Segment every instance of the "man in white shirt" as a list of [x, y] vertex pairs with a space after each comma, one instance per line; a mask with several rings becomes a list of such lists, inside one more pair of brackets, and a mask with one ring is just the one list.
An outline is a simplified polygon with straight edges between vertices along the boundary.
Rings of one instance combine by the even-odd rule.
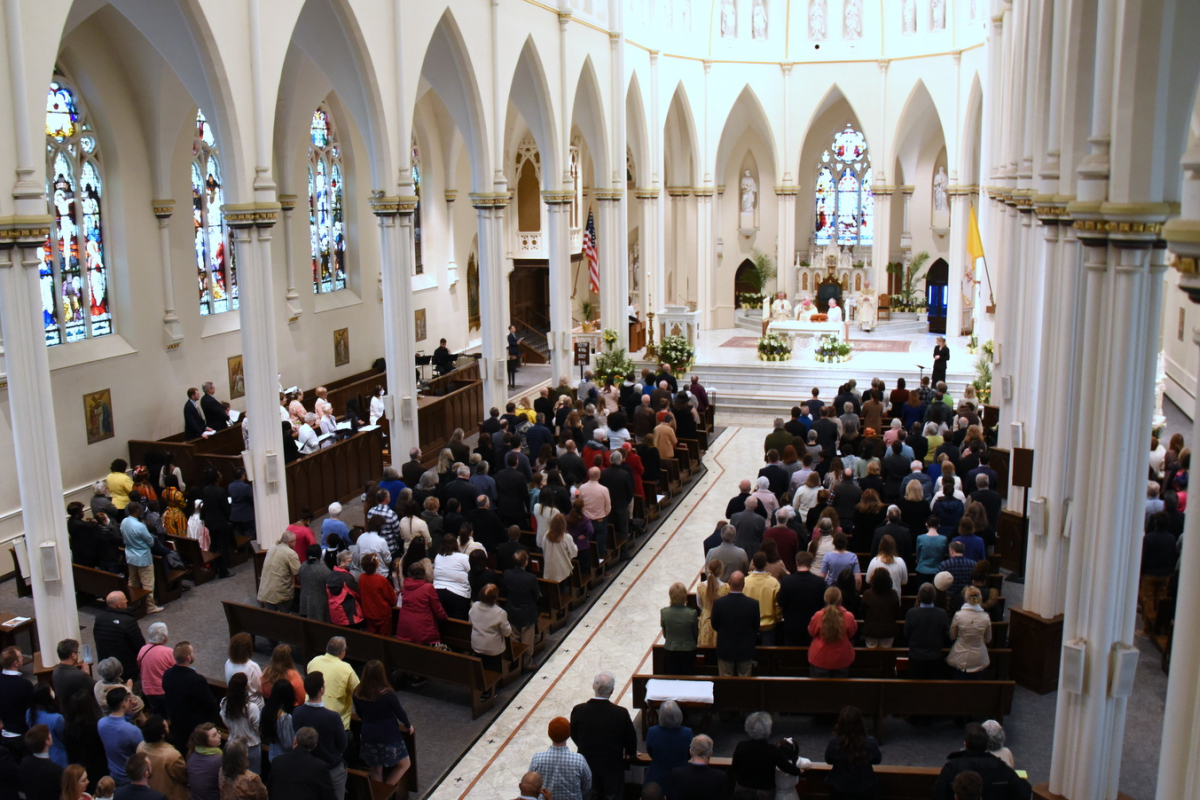
[[299, 428], [299, 433], [297, 441], [297, 447], [302, 456], [316, 452], [319, 448], [318, 436], [313, 428], [317, 423], [317, 419], [315, 413], [308, 413], [305, 418], [305, 422]]
[[828, 308], [827, 317], [829, 322], [836, 323], [843, 323], [843, 312], [834, 298], [830, 298], [828, 302]]
[[391, 551], [385, 539], [379, 534], [378, 529], [382, 527], [383, 517], [378, 516], [367, 519], [367, 529], [359, 535], [357, 542], [359, 553], [359, 564], [368, 553], [375, 553], [379, 560], [378, 574], [386, 578], [390, 575], [388, 566], [391, 562]]

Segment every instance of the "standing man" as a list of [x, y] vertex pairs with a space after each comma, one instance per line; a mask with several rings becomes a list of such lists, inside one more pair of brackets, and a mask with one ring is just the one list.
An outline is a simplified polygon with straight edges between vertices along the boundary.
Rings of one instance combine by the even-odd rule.
[[416, 487], [425, 471], [421, 461], [421, 449], [418, 447], [412, 447], [409, 452], [409, 460], [403, 464], [401, 469], [402, 479], [406, 486], [411, 487]]
[[300, 567], [300, 560], [294, 548], [296, 537], [292, 531], [285, 531], [278, 540], [268, 551], [264, 559], [257, 598], [261, 605], [268, 610], [290, 613], [293, 609], [295, 594], [295, 583]]
[[110, 690], [107, 695], [107, 707], [108, 715], [97, 722], [98, 733], [104, 748], [110, 775], [119, 788], [131, 782], [125, 773], [125, 766], [130, 757], [136, 752], [143, 739], [142, 732], [125, 717], [132, 709], [132, 693], [120, 686]]
[[166, 706], [164, 693], [162, 687], [162, 678], [166, 671], [175, 664], [173, 648], [167, 646], [169, 632], [166, 623], [154, 622], [148, 629], [149, 643], [141, 648], [138, 654], [138, 662], [141, 676], [142, 692], [148, 705], [154, 714], [166, 715]]
[[65, 639], [57, 644], [57, 653], [60, 663], [53, 669], [52, 678], [54, 694], [65, 707], [75, 695], [81, 692], [92, 693], [95, 681], [91, 677], [91, 665], [83, 662], [80, 657], [80, 643], [73, 639]]
[[756, 644], [760, 621], [760, 604], [744, 594], [745, 576], [739, 571], [732, 574], [728, 582], [730, 593], [714, 602], [711, 614], [712, 629], [718, 633], [717, 644], [718, 672], [722, 676], [749, 676], [756, 654]]
[[675, 768], [671, 774], [673, 787], [678, 796], [692, 800], [724, 800], [728, 797], [726, 773], [709, 765], [713, 749], [713, 740], [706, 735], [701, 734], [693, 738], [689, 748], [689, 762], [684, 766]]
[[222, 725], [218, 704], [209, 687], [207, 679], [194, 669], [195, 658], [192, 646], [188, 641], [176, 643], [173, 653], [176, 664], [162, 674], [162, 687], [165, 698], [167, 714], [172, 723], [175, 746], [183, 752], [187, 746], [188, 740], [197, 725], [207, 722]]
[[780, 616], [778, 597], [780, 584], [772, 575], [766, 572], [766, 556], [761, 550], [754, 554], [752, 563], [753, 571], [745, 578], [744, 594], [758, 603], [760, 612], [759, 635], [759, 645], [767, 647], [776, 646], [776, 623]]
[[[524, 549], [515, 551], [512, 566], [504, 571], [502, 580], [507, 600], [506, 608], [513, 631], [513, 637], [528, 647], [523, 659], [524, 670], [532, 671], [532, 658], [540, 611], [537, 604], [540, 597], [540, 589], [537, 577], [527, 570], [529, 555]], [[509, 528], [510, 537], [514, 528]]]
[[569, 720], [563, 717], [556, 717], [549, 723], [548, 734], [552, 743], [550, 747], [535, 754], [530, 763], [529, 769], [542, 777], [544, 787], [550, 791], [553, 800], [582, 800], [591, 788], [592, 774], [586, 759], [581, 754], [571, 752], [568, 741], [571, 737], [571, 726]]
[[62, 792], [61, 784], [63, 768], [49, 759], [52, 737], [49, 727], [43, 724], [34, 726], [24, 734], [24, 742], [29, 753], [20, 763], [19, 772], [22, 788], [27, 800], [58, 800]]
[[304, 727], [296, 731], [293, 747], [272, 761], [270, 775], [268, 779], [268, 792], [270, 796], [292, 800], [337, 800], [330, 772], [323, 761], [314, 754], [319, 743], [319, 735], [312, 727]]
[[294, 725], [299, 728], [308, 727], [316, 731], [318, 740], [314, 753], [325, 765], [332, 781], [336, 800], [344, 800], [347, 778], [347, 772], [343, 757], [347, 744], [347, 733], [342, 720], [338, 713], [324, 707], [325, 680], [322, 672], [317, 671], [308, 673], [304, 680], [307, 702], [293, 711]]
[[192, 440], [200, 437], [209, 429], [206, 423], [205, 418], [200, 406], [200, 390], [193, 387], [188, 389], [187, 394], [188, 398], [183, 409], [185, 428], [185, 440]]
[[145, 752], [136, 752], [126, 761], [125, 770], [129, 781], [127, 785], [121, 787], [114, 793], [114, 800], [167, 800], [167, 795], [149, 786], [149, 781], [153, 773], [153, 769], [150, 758]]
[[516, 326], [510, 325], [508, 329], [507, 343], [508, 365], [508, 374], [509, 388], [516, 388], [516, 375], [518, 370], [520, 359], [520, 348], [519, 344], [521, 340], [516, 336]]
[[584, 505], [584, 516], [593, 524], [593, 538], [599, 550], [599, 562], [603, 564], [607, 555], [607, 518], [613, 509], [609, 490], [600, 483], [601, 470], [595, 466], [587, 470], [588, 481], [578, 490], [578, 494]]
[[228, 485], [228, 491], [230, 506], [229, 518], [232, 524], [234, 536], [243, 535], [251, 539], [257, 539], [256, 532], [253, 493], [253, 489], [250, 482], [246, 480], [246, 473], [244, 468], [239, 467], [235, 471], [235, 479]]
[[950, 358], [950, 353], [949, 349], [946, 345], [946, 339], [939, 335], [936, 339], [936, 344], [933, 353], [933, 364], [931, 378], [932, 383], [936, 386], [940, 382], [945, 382], [947, 363]]
[[106, 596], [106, 608], [97, 614], [93, 628], [96, 645], [96, 655], [98, 662], [110, 657], [115, 657], [121, 662], [124, 676], [128, 679], [138, 680], [140, 675], [137, 659], [137, 655], [146, 642], [135, 618], [128, 611], [128, 602], [125, 594], [120, 591], [115, 591]]
[[593, 698], [572, 708], [569, 725], [580, 754], [585, 758], [592, 775], [593, 795], [600, 800], [621, 800], [624, 796], [625, 758], [637, 758], [637, 734], [627, 709], [610, 702], [615, 683], [614, 675], [602, 671], [593, 681]]
[[791, 647], [807, 647], [812, 642], [807, 627], [814, 614], [825, 606], [824, 596], [827, 586], [823, 578], [811, 572], [814, 555], [802, 549], [795, 557], [796, 570], [781, 581], [777, 599], [783, 618], [782, 629], [783, 641], [776, 643]]
[[126, 559], [129, 569], [129, 582], [131, 586], [144, 588], [150, 592], [150, 596], [146, 599], [148, 614], [160, 613], [162, 609], [153, 602], [154, 582], [153, 558], [152, 549], [155, 539], [141, 519], [143, 511], [140, 502], [130, 502], [126, 509], [126, 516], [122, 521], [120, 527], [126, 550]]
[[615, 538], [620, 545], [629, 541], [630, 508], [634, 497], [634, 489], [632, 477], [629, 471], [622, 466], [624, 458], [623, 451], [611, 451], [610, 466], [602, 471], [600, 482], [609, 492], [611, 510], [610, 515], [614, 530]]
[[221, 401], [217, 400], [214, 395], [215, 388], [213, 382], [204, 382], [202, 386], [203, 396], [200, 401], [200, 409], [203, 414], [207, 428], [216, 431], [224, 430], [228, 425], [228, 415]]
[[311, 660], [305, 669], [309, 673], [318, 672], [323, 675], [325, 688], [323, 697], [325, 708], [339, 714], [346, 730], [349, 730], [353, 704], [353, 694], [359, 683], [358, 677], [352, 667], [344, 661], [347, 650], [347, 644], [345, 638], [337, 636], [331, 638], [327, 644], [326, 653]]

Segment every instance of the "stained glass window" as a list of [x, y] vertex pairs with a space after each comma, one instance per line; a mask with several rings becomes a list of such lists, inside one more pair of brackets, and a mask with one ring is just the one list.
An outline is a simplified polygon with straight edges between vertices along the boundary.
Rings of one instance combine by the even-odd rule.
[[238, 307], [237, 279], [233, 261], [233, 243], [223, 219], [223, 189], [219, 157], [212, 131], [202, 112], [197, 111], [191, 170], [193, 206], [194, 244], [197, 272], [200, 311], [202, 315], [222, 313]]
[[869, 245], [873, 243], [873, 195], [871, 189], [871, 165], [865, 136], [848, 124], [834, 136], [829, 148], [823, 152], [818, 165], [814, 193], [815, 207], [814, 240], [817, 245], [827, 245], [834, 242], [841, 245]]
[[327, 107], [323, 104], [314, 111], [310, 127], [310, 139], [308, 177], [310, 212], [310, 242], [312, 261], [314, 294], [346, 289], [343, 173], [340, 144], [335, 124]]
[[51, 218], [50, 233], [41, 250], [40, 283], [44, 329], [47, 347], [112, 334], [113, 323], [108, 294], [108, 274], [102, 223], [102, 203], [103, 182], [94, 130], [81, 108], [76, 93], [57, 74], [48, 91], [46, 113], [47, 192]]
[[413, 216], [414, 256], [414, 274], [419, 275], [423, 274], [421, 202], [422, 192], [420, 157], [415, 138], [412, 145], [412, 166], [411, 173], [414, 189], [414, 193], [418, 200]]

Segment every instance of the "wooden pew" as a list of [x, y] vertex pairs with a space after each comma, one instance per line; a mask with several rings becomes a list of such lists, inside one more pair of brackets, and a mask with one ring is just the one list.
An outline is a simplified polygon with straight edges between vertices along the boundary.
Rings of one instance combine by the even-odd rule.
[[[874, 721], [874, 735], [879, 738], [884, 716], [984, 716], [1002, 723], [1004, 715], [1010, 713], [1015, 683], [1011, 681], [917, 681], [897, 679], [839, 679], [771, 677], [711, 677], [699, 678], [677, 677], [673, 680], [694, 681], [712, 681], [714, 689], [714, 702], [708, 711], [745, 713], [763, 711], [811, 715], [824, 714], [837, 715], [845, 705], [854, 705]], [[632, 679], [633, 707], [642, 710], [643, 734], [652, 723], [656, 705], [646, 699], [646, 685], [653, 675], [633, 675]]]
[[[908, 652], [907, 648], [855, 648], [855, 660], [850, 669], [852, 678], [890, 678], [903, 677], [907, 668]], [[755, 676], [786, 677], [802, 677], [809, 676], [808, 647], [758, 647], [756, 654], [754, 672]], [[987, 678], [993, 680], [1009, 680], [1011, 673], [1012, 651], [1008, 649], [989, 649], [990, 665], [985, 672]], [[694, 676], [716, 676], [718, 672], [715, 648], [700, 648], [697, 653]], [[652, 649], [652, 671], [654, 675], [667, 676], [671, 674], [665, 668], [665, 645], [655, 645]], [[946, 649], [942, 652], [947, 656], [950, 651]]]
[[[204, 467], [197, 462], [196, 457], [201, 454], [239, 456], [244, 447], [241, 424], [234, 424], [207, 437], [185, 440], [183, 432], [156, 440], [128, 440], [130, 464], [135, 465], [144, 463], [148, 453], [154, 450], [172, 453], [176, 465], [180, 470], [187, 485], [201, 485]], [[232, 479], [232, 472], [226, 476]]]
[[[327, 398], [333, 407], [335, 414], [344, 414], [347, 400], [353, 397], [357, 399], [359, 410], [359, 419], [368, 420], [369, 402], [377, 386], [387, 386], [387, 371], [370, 369], [350, 376], [322, 384], [328, 391]], [[316, 400], [316, 387], [304, 391], [304, 396], [301, 402], [307, 411], [314, 412]]]
[[211, 565], [220, 558], [219, 554], [201, 549], [199, 541], [185, 537], [180, 537], [167, 534], [166, 539], [181, 557], [190, 572], [189, 580], [196, 586], [201, 585], [216, 577], [216, 570]]
[[[462, 620], [448, 619], [439, 621], [439, 629], [443, 642], [456, 651], [470, 655], [473, 651], [471, 645], [471, 635], [472, 627], [470, 623]], [[530, 647], [505, 637], [505, 651], [502, 655], [501, 683], [506, 686], [521, 677], [523, 658]]]
[[146, 601], [150, 594], [148, 590], [131, 586], [123, 576], [79, 565], [73, 564], [73, 574], [76, 593], [94, 596], [101, 604], [108, 594], [115, 591], [121, 591], [126, 595], [128, 602], [128, 610], [135, 618], [140, 619], [146, 615], [147, 605]]
[[155, 585], [154, 590], [154, 602], [161, 606], [173, 600], [179, 599], [182, 595], [182, 581], [188, 574], [187, 570], [172, 570], [167, 567], [164, 558], [156, 555], [153, 560]]
[[[941, 770], [937, 768], [878, 765], [872, 768], [878, 783], [872, 794], [874, 800], [926, 800], [931, 796], [935, 782]], [[828, 764], [815, 763], [801, 775], [797, 788], [797, 796], [811, 800], [823, 800], [832, 794], [825, 782], [831, 769]], [[729, 786], [733, 785], [732, 763], [730, 758], [713, 757], [708, 764], [727, 773]], [[631, 766], [648, 767], [651, 761], [649, 754], [639, 753], [636, 759], [631, 762]]]
[[494, 691], [502, 678], [500, 674], [484, 670], [480, 659], [367, 632], [229, 601], [222, 601], [230, 636], [240, 632], [282, 641], [299, 647], [306, 659], [324, 652], [328, 640], [337, 635], [347, 640], [347, 661], [360, 662], [376, 659], [382, 660], [389, 673], [396, 670], [445, 681], [469, 690], [473, 719], [479, 716], [494, 705]]

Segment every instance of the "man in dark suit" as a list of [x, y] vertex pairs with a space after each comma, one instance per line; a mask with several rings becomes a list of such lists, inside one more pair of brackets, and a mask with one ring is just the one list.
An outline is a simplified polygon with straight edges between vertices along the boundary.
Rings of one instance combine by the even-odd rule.
[[772, 449], [766, 453], [767, 465], [759, 470], [758, 476], [768, 478], [771, 491], [779, 500], [788, 489], [791, 474], [779, 464], [780, 455], [778, 450]]
[[403, 481], [407, 487], [416, 488], [421, 478], [425, 471], [421, 461], [421, 451], [419, 447], [411, 447], [409, 453], [410, 459], [402, 465], [401, 471]]
[[497, 512], [504, 526], [512, 525], [528, 526], [530, 513], [528, 481], [518, 468], [519, 456], [514, 450], [506, 455], [506, 466], [495, 475], [496, 490], [498, 497]]
[[[458, 470], [456, 478], [446, 484], [444, 492], [446, 500], [453, 499], [458, 500], [461, 513], [465, 515], [475, 508], [475, 503], [478, 492], [475, 486], [470, 483], [470, 466], [462, 465]], [[457, 535], [457, 531], [446, 531]]]
[[802, 419], [803, 410], [800, 406], [796, 406], [791, 409], [791, 416], [788, 422], [785, 423], [784, 428], [788, 432], [794, 437], [806, 438], [809, 426], [809, 423]]
[[544, 415], [548, 419], [552, 419], [554, 414], [554, 399], [551, 395], [551, 391], [549, 387], [545, 387], [540, 390], [539, 397], [534, 400], [533, 407], [536, 413]]
[[305, 675], [304, 684], [307, 701], [293, 711], [294, 726], [311, 728], [318, 735], [314, 754], [326, 767], [337, 800], [343, 800], [347, 781], [347, 770], [343, 755], [347, 746], [347, 731], [339, 713], [324, 707], [325, 683], [323, 674], [318, 670]]
[[963, 797], [953, 787], [958, 776], [966, 772], [977, 773], [979, 780], [977, 786], [982, 789], [981, 798], [1008, 798], [1012, 800], [1027, 800], [1033, 796], [1032, 787], [1002, 760], [988, 752], [988, 736], [983, 726], [977, 723], [969, 723], [965, 729], [964, 749], [949, 755], [935, 784], [931, 797], [935, 800], [952, 800]]
[[439, 376], [454, 370], [454, 358], [447, 347], [447, 340], [443, 338], [439, 340], [439, 345], [435, 350], [431, 359], [436, 371]]
[[540, 455], [543, 445], [547, 444], [554, 445], [554, 436], [545, 421], [553, 416], [539, 411], [536, 416], [536, 423], [526, 430], [525, 435], [526, 442], [530, 455], [535, 459]]
[[988, 518], [989, 524], [994, 532], [998, 530], [998, 521], [1002, 505], [1002, 498], [998, 492], [989, 487], [988, 476], [984, 473], [978, 473], [975, 479], [974, 490], [969, 496], [969, 500], [982, 503]]
[[906, 612], [904, 627], [904, 635], [909, 645], [909, 665], [907, 677], [911, 679], [938, 679], [944, 677], [945, 669], [943, 649], [949, 641], [949, 619], [945, 610], [935, 606], [936, 589], [932, 583], [924, 583], [918, 591], [918, 604]]
[[[625, 757], [637, 758], [637, 734], [627, 709], [609, 701], [616, 681], [611, 673], [603, 672], [596, 676], [593, 682], [594, 698], [575, 706], [570, 715], [572, 737], [579, 753], [584, 756], [592, 773], [593, 795], [600, 800], [619, 800], [624, 797]], [[757, 614], [758, 604], [753, 602]]]
[[630, 508], [634, 495], [634, 486], [631, 472], [623, 466], [625, 454], [620, 450], [613, 450], [610, 455], [610, 466], [602, 470], [599, 483], [609, 490], [611, 509], [608, 519], [620, 540], [629, 541]]
[[852, 413], [858, 415], [861, 411], [861, 402], [858, 396], [855, 395], [848, 383], [839, 387], [839, 392], [833, 403], [833, 409], [844, 409], [844, 405], [848, 402], [852, 405], [853, 409]]
[[[149, 756], [144, 752], [139, 751], [130, 756], [127, 760], [125, 766], [126, 774], [130, 781], [129, 784], [119, 787], [114, 794], [114, 800], [166, 800], [166, 795], [150, 787], [149, 782], [152, 771], [152, 766]], [[27, 800], [33, 800], [27, 793]]]
[[199, 438], [207, 429], [205, 418], [200, 408], [200, 391], [194, 387], [187, 390], [188, 399], [184, 407], [185, 439], [189, 440]]
[[764, 518], [759, 516], [758, 509], [760, 504], [757, 498], [750, 497], [745, 500], [745, 509], [730, 517], [730, 524], [734, 526], [737, 533], [735, 544], [746, 552], [747, 560], [752, 560], [754, 555], [761, 547], [764, 534], [767, 526]]
[[901, 497], [901, 482], [909, 475], [911, 468], [911, 459], [905, 457], [902, 451], [903, 445], [899, 440], [892, 444], [889, 454], [884, 457], [881, 465], [881, 469], [885, 487], [885, 495], [883, 499], [889, 502], [897, 502]]
[[739, 494], [733, 498], [731, 498], [727, 504], [724, 515], [727, 519], [740, 512], [745, 509], [745, 502], [751, 493], [751, 482], [748, 480], [742, 480], [739, 485]]
[[138, 680], [140, 673], [137, 660], [137, 655], [146, 642], [137, 621], [129, 611], [127, 598], [123, 592], [115, 591], [106, 596], [106, 608], [96, 615], [93, 629], [97, 652], [97, 662], [109, 657], [115, 657], [121, 662], [126, 679]]
[[569, 439], [565, 445], [566, 451], [558, 458], [560, 471], [565, 482], [569, 485], [581, 483], [586, 480], [586, 471], [582, 458], [578, 453], [575, 441]]
[[[502, 578], [506, 599], [506, 609], [513, 632], [513, 637], [529, 647], [523, 659], [524, 668], [528, 670], [532, 668], [532, 659], [540, 610], [537, 605], [540, 598], [540, 589], [537, 577], [527, 569], [529, 557], [528, 552], [522, 548], [514, 553], [510, 568], [504, 570]], [[515, 529], [510, 527], [509, 531], [510, 537]]]
[[489, 412], [489, 417], [484, 421], [480, 427], [481, 434], [486, 434], [490, 435], [500, 430], [500, 413], [498, 408], [492, 407]]
[[193, 668], [195, 658], [193, 649], [189, 642], [183, 641], [176, 644], [173, 651], [175, 665], [163, 672], [162, 685], [168, 717], [171, 721], [173, 744], [182, 752], [186, 750], [188, 739], [198, 724], [209, 722], [220, 725], [221, 721], [218, 704], [205, 678]]
[[202, 384], [203, 396], [200, 401], [200, 408], [204, 415], [206, 426], [215, 431], [219, 431], [228, 427], [228, 415], [223, 405], [214, 395], [215, 388], [213, 382], [206, 382]]
[[475, 541], [483, 545], [488, 552], [493, 552], [507, 536], [505, 526], [498, 515], [491, 509], [489, 499], [484, 495], [479, 495], [476, 499], [476, 508], [466, 515], [466, 521], [472, 526], [473, 534]]
[[672, 797], [686, 798], [690, 800], [725, 800], [727, 796], [727, 778], [724, 772], [708, 765], [713, 749], [713, 740], [706, 735], [701, 734], [693, 738], [689, 748], [690, 759], [686, 765], [673, 769], [671, 774], [672, 788]]
[[840, 518], [843, 530], [850, 534], [856, 506], [862, 499], [862, 490], [853, 479], [853, 471], [848, 469], [843, 472], [843, 479], [833, 490], [831, 503]]
[[832, 407], [824, 407], [820, 418], [815, 420], [811, 428], [817, 435], [816, 439], [821, 448], [823, 454], [830, 454], [836, 452], [836, 448], [838, 436], [838, 427], [833, 418]]
[[913, 558], [914, 554], [913, 544], [909, 528], [901, 523], [901, 512], [898, 506], [890, 505], [887, 510], [887, 523], [875, 529], [870, 548], [871, 557], [878, 555], [879, 545], [884, 536], [891, 536], [895, 542], [897, 556], [906, 561], [910, 566], [914, 566]]
[[313, 754], [319, 739], [316, 730], [310, 727], [302, 727], [296, 733], [294, 747], [272, 761], [270, 774], [267, 783], [269, 796], [293, 800], [336, 800], [333, 783], [328, 769], [324, 762]]
[[646, 436], [652, 434], [657, 422], [655, 413], [651, 407], [651, 395], [642, 394], [638, 405], [631, 415], [631, 422], [634, 436], [640, 441]]
[[62, 792], [61, 784], [63, 768], [49, 759], [49, 753], [53, 738], [47, 725], [40, 724], [32, 727], [24, 735], [24, 742], [29, 754], [21, 761], [19, 769], [21, 784], [27, 800], [58, 800]]
[[730, 593], [714, 602], [711, 614], [711, 625], [718, 635], [717, 652], [719, 676], [749, 676], [756, 654], [757, 636], [760, 624], [760, 607], [759, 602], [743, 594], [745, 576], [739, 570], [731, 575], [728, 582]]
[[811, 637], [808, 633], [807, 627], [813, 616], [825, 607], [824, 594], [828, 587], [823, 578], [811, 572], [811, 567], [815, 557], [807, 551], [800, 551], [795, 558], [796, 570], [781, 581], [777, 601], [783, 617], [781, 630], [784, 638], [783, 645], [791, 647], [808, 647], [811, 643]]

